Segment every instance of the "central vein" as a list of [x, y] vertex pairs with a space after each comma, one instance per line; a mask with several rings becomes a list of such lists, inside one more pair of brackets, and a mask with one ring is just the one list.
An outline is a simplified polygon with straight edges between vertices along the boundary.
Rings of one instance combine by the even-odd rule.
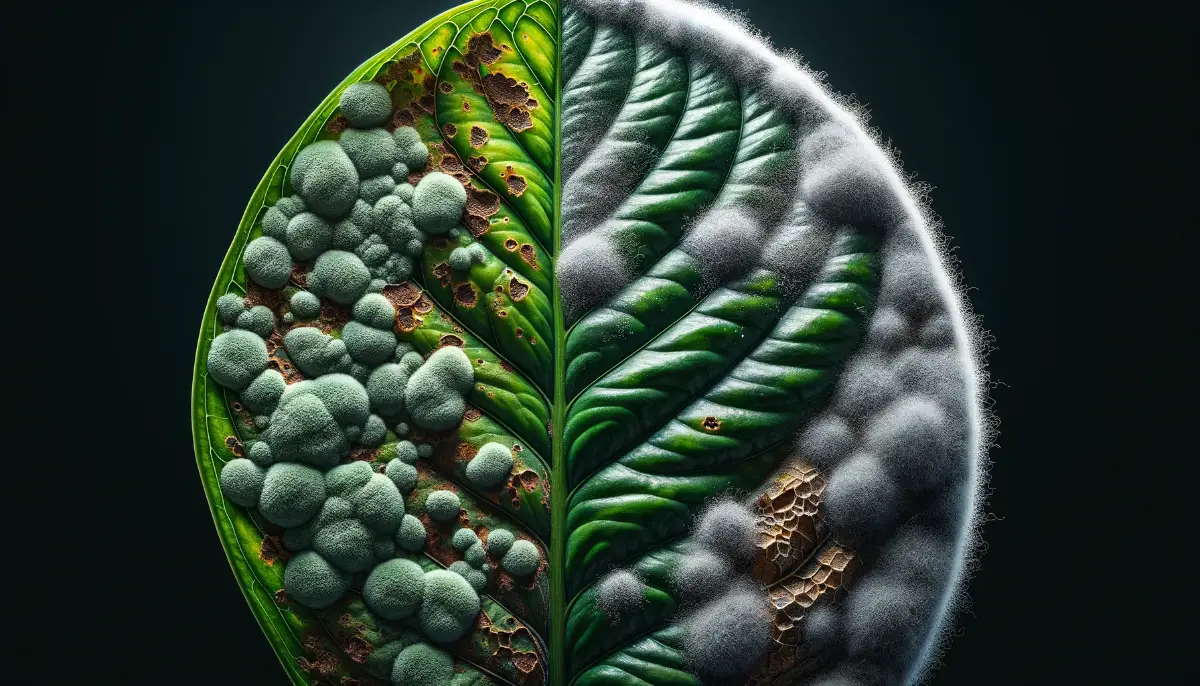
[[[550, 681], [551, 686], [564, 686], [566, 682], [566, 652], [565, 639], [567, 602], [565, 589], [564, 564], [566, 557], [566, 483], [565, 452], [562, 438], [565, 426], [567, 401], [565, 386], [566, 361], [564, 356], [566, 336], [560, 290], [554, 273], [553, 288], [554, 335], [554, 395], [551, 419], [552, 460], [550, 496], [551, 522], [550, 580], [551, 584], [551, 634], [549, 639]], [[556, 24], [554, 136], [554, 199], [552, 264], [556, 266], [561, 252], [561, 205], [562, 189], [561, 166], [562, 153], [561, 126], [562, 96], [562, 9], [560, 5]]]

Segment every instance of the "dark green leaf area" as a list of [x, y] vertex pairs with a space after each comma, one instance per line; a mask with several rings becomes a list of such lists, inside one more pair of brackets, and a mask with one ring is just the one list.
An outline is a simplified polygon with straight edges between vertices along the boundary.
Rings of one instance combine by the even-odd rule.
[[701, 686], [701, 680], [690, 671], [686, 663], [684, 644], [684, 628], [673, 625], [636, 640], [623, 649], [608, 656], [579, 675], [573, 682], [573, 686], [628, 686], [633, 683], [642, 686]]
[[603, 468], [575, 490], [568, 503], [567, 573], [573, 593], [634, 554], [684, 531], [705, 499], [722, 490], [755, 487], [787, 452], [779, 447], [820, 404], [835, 375], [836, 369], [857, 344], [876, 278], [871, 242], [854, 230], [845, 230], [835, 239], [823, 273], [780, 318], [769, 335], [728, 373], [631, 451]]
[[679, 249], [669, 253], [644, 276], [638, 279], [605, 306], [595, 309], [579, 321], [568, 334], [565, 351], [568, 362], [565, 381], [567, 397], [573, 399], [604, 372], [612, 368], [628, 355], [629, 351], [641, 348], [656, 335], [695, 306], [695, 297], [700, 291], [703, 281], [697, 260]]
[[584, 391], [570, 409], [564, 434], [570, 485], [576, 486], [594, 471], [639, 442], [731, 368], [766, 335], [779, 312], [784, 293], [776, 273], [758, 269], [748, 277], [715, 291], [683, 318]]

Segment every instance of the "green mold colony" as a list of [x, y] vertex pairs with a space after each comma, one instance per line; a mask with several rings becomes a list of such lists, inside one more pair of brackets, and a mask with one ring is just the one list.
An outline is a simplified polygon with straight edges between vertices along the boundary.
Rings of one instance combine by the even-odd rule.
[[[254, 416], [259, 435], [246, 446], [247, 456], [226, 462], [219, 475], [220, 490], [231, 503], [255, 510], [266, 521], [283, 529], [281, 541], [290, 555], [283, 577], [288, 600], [315, 611], [341, 603], [350, 589], [358, 589], [368, 609], [378, 617], [412, 627], [422, 638], [398, 649], [391, 665], [380, 666], [396, 684], [448, 684], [454, 676], [454, 658], [435, 646], [455, 643], [474, 628], [492, 571], [476, 532], [463, 528], [454, 536], [455, 548], [465, 557], [442, 569], [427, 569], [407, 557], [426, 550], [430, 533], [421, 518], [406, 511], [405, 499], [419, 487], [418, 461], [432, 457], [432, 445], [397, 439], [409, 434], [411, 425], [429, 434], [453, 429], [462, 423], [475, 372], [470, 360], [459, 347], [440, 347], [426, 358], [396, 336], [397, 310], [383, 290], [406, 281], [430, 236], [445, 235], [458, 226], [467, 204], [467, 192], [457, 179], [436, 171], [425, 172], [430, 154], [412, 127], [382, 128], [392, 115], [391, 94], [376, 82], [360, 82], [344, 90], [339, 107], [349, 126], [338, 140], [317, 141], [300, 150], [289, 173], [294, 195], [281, 198], [263, 215], [263, 234], [247, 243], [243, 256], [247, 278], [262, 289], [282, 290], [300, 267], [309, 265], [303, 287], [290, 294], [279, 347], [267, 352], [278, 323], [271, 309], [230, 293], [217, 299], [217, 314], [226, 330], [214, 338], [205, 361], [214, 381], [234, 393]], [[508, 446], [489, 442], [467, 468], [481, 486], [497, 487], [514, 465]], [[454, 490], [434, 490], [425, 497], [422, 510], [434, 526], [458, 519], [462, 505]], [[345, 461], [352, 451], [379, 448], [391, 439], [394, 455], [378, 473], [362, 460]], [[320, 327], [323, 308], [348, 307], [350, 316], [336, 336]], [[271, 355], [284, 355], [304, 379], [287, 381]], [[481, 247], [460, 249], [464, 269], [485, 259]], [[538, 564], [540, 552], [524, 540], [523, 570]], [[414, 188], [407, 181], [413, 172], [423, 173]]]

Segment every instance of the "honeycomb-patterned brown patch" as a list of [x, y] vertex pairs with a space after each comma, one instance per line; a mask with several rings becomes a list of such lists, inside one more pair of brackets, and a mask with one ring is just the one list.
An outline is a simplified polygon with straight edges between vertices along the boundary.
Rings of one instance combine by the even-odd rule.
[[853, 550], [836, 543], [829, 543], [797, 573], [772, 586], [769, 593], [774, 612], [772, 631], [772, 642], [767, 658], [757, 672], [751, 675], [747, 683], [753, 686], [767, 686], [777, 683], [776, 678], [787, 672], [789, 682], [810, 672], [817, 664], [818, 656], [800, 642], [802, 622], [816, 602], [832, 602], [845, 588], [859, 568], [859, 561]]
[[757, 544], [758, 552], [752, 573], [754, 580], [761, 584], [771, 584], [786, 576], [799, 564], [810, 557], [825, 536], [827, 527], [819, 511], [822, 493], [825, 487], [825, 479], [811, 463], [803, 462], [784, 471], [767, 489], [755, 505], [759, 539]]

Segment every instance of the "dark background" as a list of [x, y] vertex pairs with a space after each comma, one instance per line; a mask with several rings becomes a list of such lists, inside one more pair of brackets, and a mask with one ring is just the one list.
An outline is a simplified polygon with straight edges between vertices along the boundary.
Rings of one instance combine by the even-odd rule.
[[[1165, 5], [1078, 3], [844, 1], [798, 3], [733, 1], [781, 48], [793, 47], [842, 94], [854, 94], [931, 194], [983, 325], [996, 339], [988, 360], [1000, 436], [994, 451], [982, 566], [970, 581], [971, 609], [958, 617], [957, 633], [933, 684], [1124, 683], [1183, 680], [1166, 646], [1174, 632], [1143, 612], [1175, 609], [1158, 582], [1178, 556], [1145, 543], [1147, 531], [1165, 528], [1137, 500], [1167, 482], [1189, 482], [1196, 451], [1177, 447], [1169, 434], [1189, 416], [1195, 304], [1182, 283], [1196, 268], [1184, 238], [1194, 232], [1196, 56], [1187, 21]], [[208, 292], [251, 191], [276, 153], [321, 99], [358, 64], [454, 2], [116, 4], [91, 10], [40, 2], [7, 22], [8, 153], [9, 269], [40, 269], [26, 284], [43, 284], [9, 303], [45, 302], [60, 325], [67, 301], [84, 337], [53, 335], [38, 340], [63, 379], [22, 393], [51, 388], [51, 401], [76, 397], [66, 414], [33, 411], [31, 419], [51, 419], [58, 474], [71, 474], [82, 516], [69, 516], [70, 533], [43, 531], [68, 577], [68, 592], [30, 589], [26, 601], [65, 600], [70, 607], [52, 614], [55, 634], [70, 626], [73, 648], [54, 659], [86, 659], [93, 671], [129, 683], [286, 684], [284, 675], [240, 594], [215, 535], [191, 455], [188, 399], [196, 335]], [[47, 268], [78, 260], [66, 279], [47, 279]], [[73, 439], [74, 416], [97, 424]], [[10, 368], [27, 367], [25, 352], [8, 358]], [[45, 648], [41, 629], [20, 632]]]

